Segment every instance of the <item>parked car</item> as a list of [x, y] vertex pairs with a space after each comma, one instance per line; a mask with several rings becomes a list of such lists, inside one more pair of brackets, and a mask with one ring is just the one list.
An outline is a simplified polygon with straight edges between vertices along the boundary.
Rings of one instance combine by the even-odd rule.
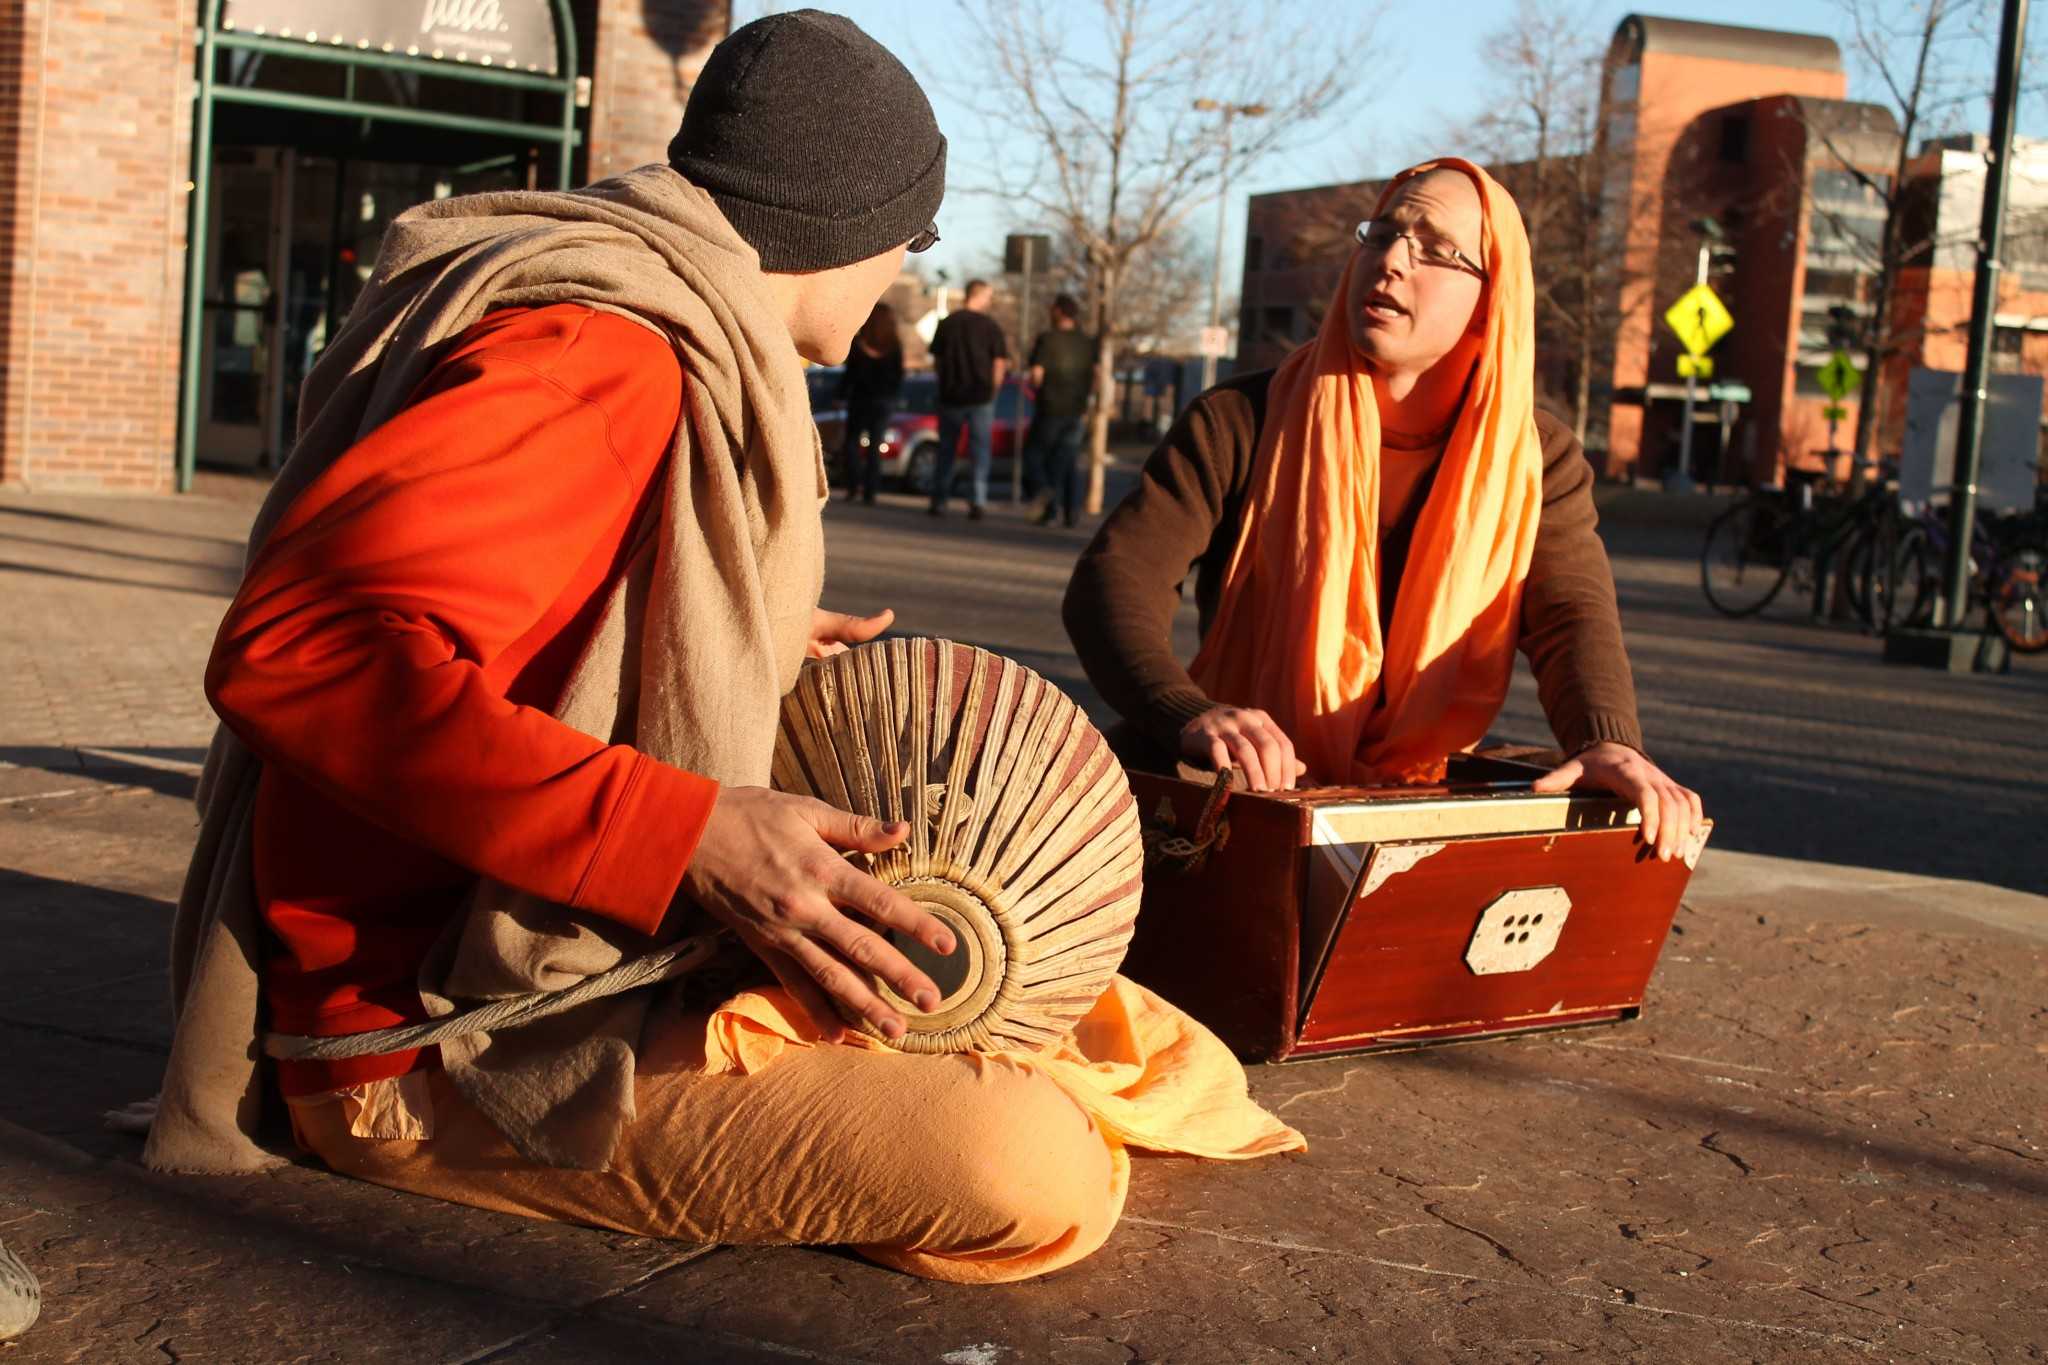
[[820, 434], [822, 448], [828, 467], [836, 473], [838, 454], [842, 444], [846, 411], [844, 399], [837, 393], [844, 374], [844, 366], [814, 366], [807, 366], [805, 372], [812, 414]]
[[[937, 465], [938, 449], [937, 379], [931, 373], [915, 373], [906, 377], [902, 398], [879, 447], [879, 469], [883, 480], [914, 493], [929, 494]], [[1008, 491], [1012, 463], [1020, 449], [1030, 422], [1031, 403], [1014, 377], [1005, 382], [996, 398], [992, 437], [991, 495]], [[836, 486], [845, 483], [840, 457], [844, 439], [845, 403], [831, 392], [838, 383], [838, 367], [815, 367], [812, 371], [812, 406], [829, 468]], [[954, 492], [965, 492], [972, 477], [963, 430], [952, 481]]]

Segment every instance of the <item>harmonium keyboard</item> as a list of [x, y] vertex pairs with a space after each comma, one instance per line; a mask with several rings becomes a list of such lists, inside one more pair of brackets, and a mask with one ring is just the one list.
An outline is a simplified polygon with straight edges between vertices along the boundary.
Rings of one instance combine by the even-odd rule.
[[1199, 1019], [1245, 1059], [1266, 1060], [1392, 1048], [1632, 1019], [1640, 1013], [1648, 983], [1712, 824], [1695, 831], [1680, 856], [1664, 863], [1640, 839], [1640, 816], [1626, 801], [1598, 792], [1535, 793], [1530, 784], [1548, 768], [1507, 758], [1458, 755], [1441, 786], [1250, 792], [1184, 768], [1180, 776], [1130, 773], [1149, 847], [1142, 906], [1123, 971]]

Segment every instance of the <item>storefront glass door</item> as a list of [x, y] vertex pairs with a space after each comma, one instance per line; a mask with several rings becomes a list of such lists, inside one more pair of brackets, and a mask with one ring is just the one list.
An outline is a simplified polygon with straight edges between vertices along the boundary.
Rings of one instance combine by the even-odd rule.
[[203, 302], [199, 434], [201, 456], [211, 462], [254, 467], [275, 465], [281, 445], [277, 333], [285, 300], [281, 286], [286, 245], [286, 208], [291, 196], [291, 158], [288, 150], [273, 148], [224, 148], [217, 154], [208, 235], [208, 271]]

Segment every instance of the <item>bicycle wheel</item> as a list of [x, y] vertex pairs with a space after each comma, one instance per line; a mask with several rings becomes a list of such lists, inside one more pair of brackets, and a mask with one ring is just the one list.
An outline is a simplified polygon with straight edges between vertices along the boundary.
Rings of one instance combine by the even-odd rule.
[[1939, 568], [1931, 541], [1924, 527], [1911, 526], [1904, 533], [1890, 557], [1888, 583], [1878, 603], [1878, 628], [1883, 631], [1895, 626], [1924, 626], [1931, 622], [1935, 604], [1940, 594]]
[[1754, 494], [1720, 515], [1709, 525], [1701, 553], [1701, 589], [1714, 609], [1730, 617], [1744, 617], [1762, 610], [1779, 592], [1787, 578], [1799, 541], [1799, 520], [1779, 499]]
[[1988, 604], [1993, 621], [2015, 651], [2032, 654], [2048, 648], [2048, 544], [2030, 543], [2015, 548], [2002, 557], [1998, 579], [1992, 584]]
[[1884, 538], [1882, 529], [1874, 525], [1865, 525], [1854, 530], [1840, 552], [1840, 573], [1844, 592], [1853, 614], [1866, 627], [1877, 626], [1878, 604], [1883, 594], [1883, 574], [1877, 571], [1885, 556], [1878, 546]]

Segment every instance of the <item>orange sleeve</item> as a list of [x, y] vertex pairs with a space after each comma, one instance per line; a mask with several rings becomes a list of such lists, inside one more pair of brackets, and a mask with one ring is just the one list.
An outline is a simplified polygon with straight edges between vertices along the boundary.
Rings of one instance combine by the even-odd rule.
[[547, 615], [626, 520], [667, 456], [680, 409], [682, 373], [666, 342], [629, 319], [555, 307], [517, 316], [443, 362], [407, 409], [358, 443], [296, 500], [254, 562], [218, 633], [205, 685], [224, 722], [267, 762], [281, 765], [365, 819], [480, 874], [652, 933], [661, 923], [716, 798], [716, 783], [574, 730], [541, 709], [511, 702], [489, 666]]

